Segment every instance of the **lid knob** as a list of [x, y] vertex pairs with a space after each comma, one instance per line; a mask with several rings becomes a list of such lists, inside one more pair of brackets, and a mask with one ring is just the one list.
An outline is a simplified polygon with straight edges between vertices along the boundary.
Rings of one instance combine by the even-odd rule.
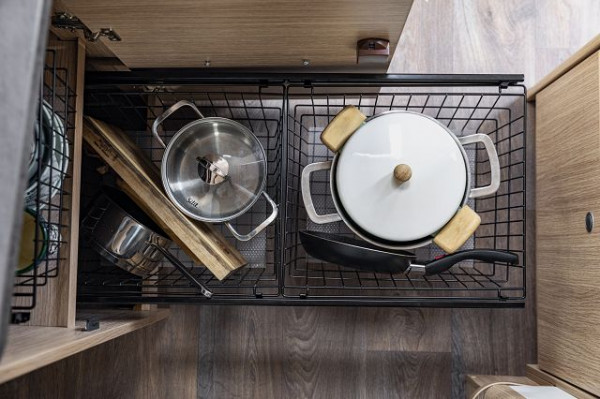
[[398, 164], [394, 169], [394, 176], [400, 185], [401, 184], [405, 182], [409, 181], [412, 175], [412, 171], [409, 165], [403, 164]]
[[228, 162], [221, 156], [214, 154], [209, 154], [203, 157], [197, 157], [198, 165], [198, 173], [200, 178], [209, 185], [215, 185], [221, 183], [228, 179], [229, 166]]

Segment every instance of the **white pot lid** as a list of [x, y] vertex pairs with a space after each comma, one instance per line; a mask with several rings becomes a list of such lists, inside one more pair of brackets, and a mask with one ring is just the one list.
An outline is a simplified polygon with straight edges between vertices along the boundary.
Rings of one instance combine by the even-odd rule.
[[[467, 180], [467, 168], [461, 146], [447, 128], [434, 119], [418, 113], [403, 111], [395, 111], [380, 115], [367, 121], [347, 140], [338, 156], [335, 174], [337, 194], [345, 212], [360, 228], [381, 239], [397, 242], [403, 242], [419, 240], [437, 232], [452, 218], [461, 205], [465, 195]], [[413, 174], [408, 181], [402, 183], [393, 175], [397, 165], [408, 165]]]

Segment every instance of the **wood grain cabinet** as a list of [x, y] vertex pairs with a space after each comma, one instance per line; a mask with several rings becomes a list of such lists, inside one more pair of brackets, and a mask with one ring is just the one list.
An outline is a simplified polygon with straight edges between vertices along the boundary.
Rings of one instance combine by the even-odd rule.
[[[61, 0], [55, 8], [73, 13], [95, 32], [105, 29], [113, 29], [121, 37], [121, 41], [104, 40], [105, 46], [129, 68], [162, 68], [166, 67], [207, 68], [302, 68], [310, 70], [315, 67], [356, 68], [356, 46], [358, 40], [366, 38], [382, 38], [390, 41], [390, 53], [395, 49], [414, 0], [351, 0], [342, 2], [315, 0], [261, 1], [212, 0], [208, 1], [180, 0], [172, 2], [157, 0], [145, 1], [141, 7], [138, 0], [111, 0], [99, 2], [92, 0]], [[388, 63], [375, 65], [380, 71], [385, 72]]]
[[[543, 86], [532, 89], [536, 105], [536, 244], [537, 263], [538, 361], [541, 369], [594, 394], [600, 395], [600, 272], [600, 51], [589, 54], [581, 52], [556, 72], [554, 78], [543, 82]], [[596, 225], [591, 226], [593, 216]]]

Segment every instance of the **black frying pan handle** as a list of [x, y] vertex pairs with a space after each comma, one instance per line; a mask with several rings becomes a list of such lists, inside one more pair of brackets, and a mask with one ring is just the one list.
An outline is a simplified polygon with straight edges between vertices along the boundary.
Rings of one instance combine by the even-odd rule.
[[457, 263], [464, 260], [477, 260], [489, 262], [503, 262], [511, 264], [516, 264], [519, 260], [518, 255], [512, 252], [487, 249], [478, 249], [474, 250], [470, 250], [460, 251], [453, 254], [449, 254], [425, 264], [425, 274], [426, 276], [438, 274], [448, 270]]
[[212, 292], [209, 290], [190, 273], [180, 261], [167, 250], [157, 245], [152, 244], [157, 250], [163, 254], [166, 259], [188, 279], [192, 284], [198, 288], [205, 297], [210, 298], [212, 297]]

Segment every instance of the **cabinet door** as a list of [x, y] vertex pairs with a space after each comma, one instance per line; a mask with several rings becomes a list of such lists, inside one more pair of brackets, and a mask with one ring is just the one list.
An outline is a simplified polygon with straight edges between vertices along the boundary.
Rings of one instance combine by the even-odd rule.
[[[599, 54], [595, 53], [536, 95], [536, 175], [537, 251], [538, 360], [540, 368], [595, 394], [600, 394], [600, 149]], [[589, 211], [596, 217], [596, 225], [591, 232], [587, 233], [585, 218]]]
[[[395, 49], [413, 0], [348, 0], [343, 2], [327, 0], [248, 1], [230, 0], [145, 0], [61, 0], [68, 11], [76, 15], [94, 32], [104, 28], [113, 28], [123, 39], [119, 42], [102, 39], [107, 46], [128, 68], [182, 67], [205, 68], [205, 62], [210, 61], [210, 68], [239, 67], [284, 67], [305, 68], [303, 60], [309, 60], [311, 67], [356, 67], [356, 44], [359, 39], [376, 37], [390, 40], [390, 52]], [[374, 65], [383, 72], [387, 69], [387, 62]]]

